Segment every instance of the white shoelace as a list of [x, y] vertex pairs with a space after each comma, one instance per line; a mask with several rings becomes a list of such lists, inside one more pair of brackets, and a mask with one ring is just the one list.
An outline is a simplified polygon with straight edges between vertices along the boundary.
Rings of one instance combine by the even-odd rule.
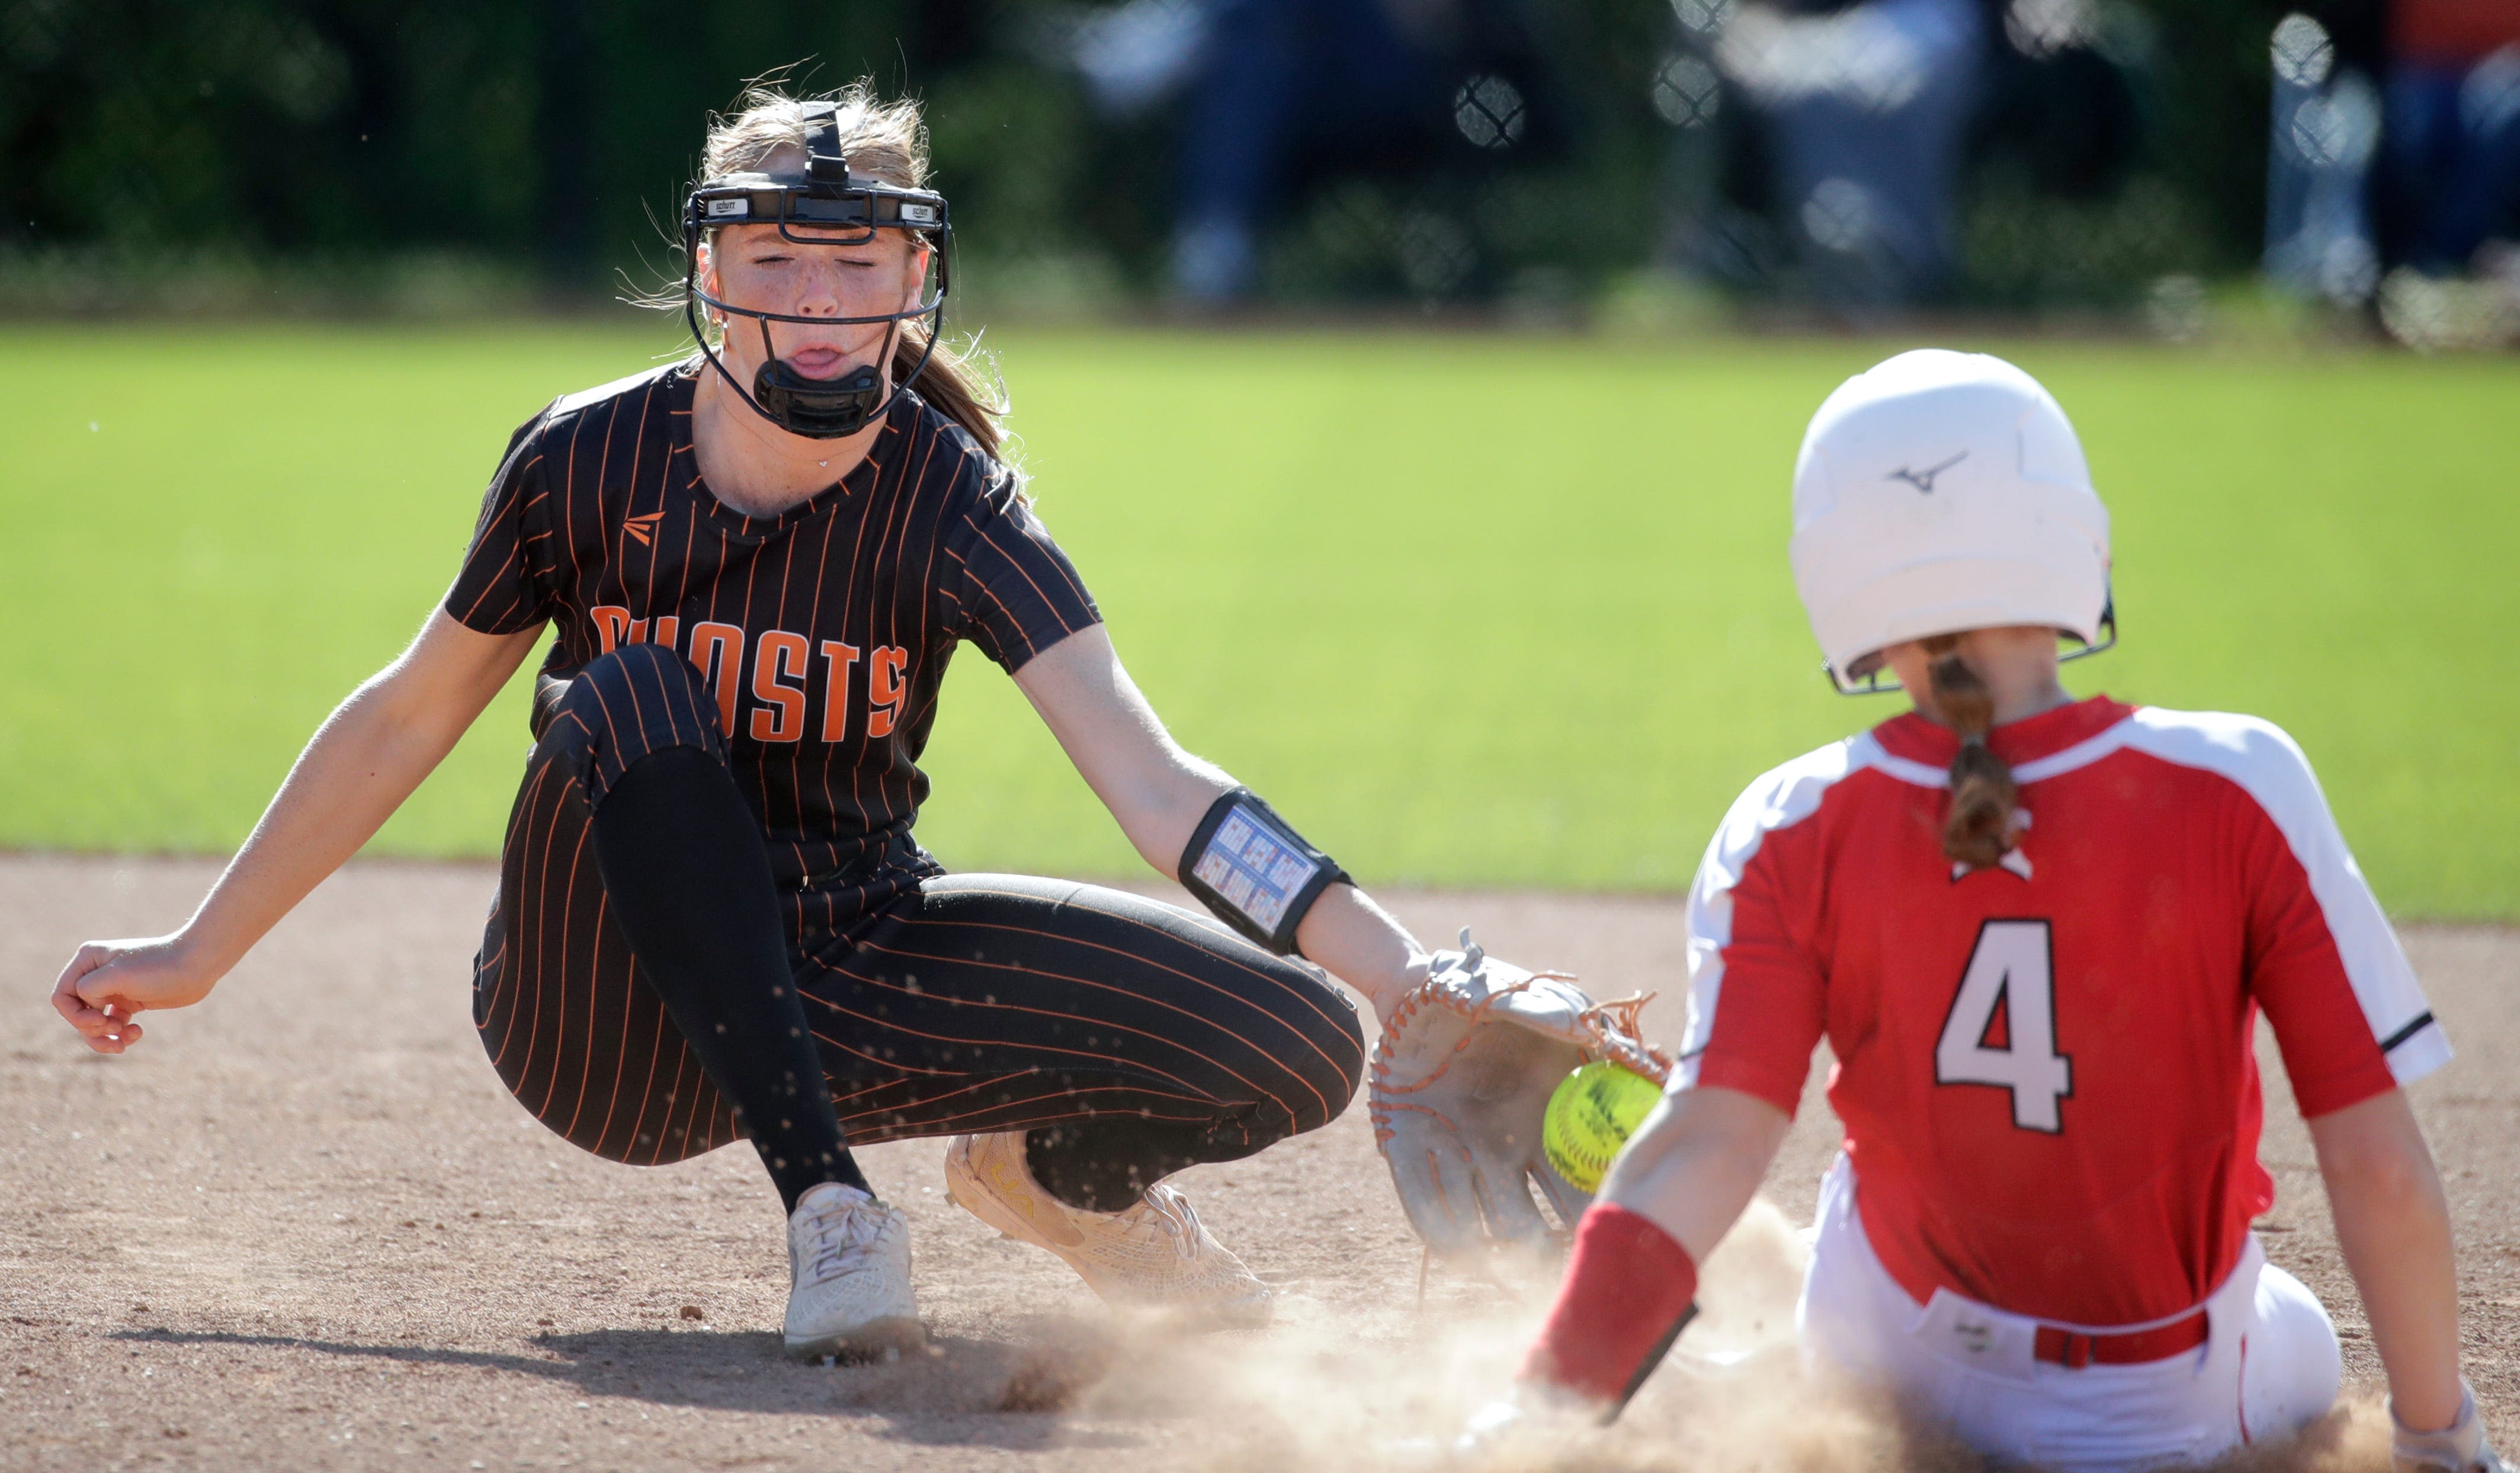
[[882, 1209], [871, 1201], [842, 1200], [819, 1211], [807, 1220], [808, 1236], [804, 1282], [820, 1284], [857, 1267], [856, 1263], [875, 1247], [884, 1225]]
[[1147, 1190], [1138, 1205], [1130, 1210], [1132, 1214], [1143, 1213], [1173, 1238], [1176, 1251], [1185, 1261], [1199, 1257], [1203, 1236], [1197, 1215], [1185, 1196], [1167, 1186], [1157, 1185]]

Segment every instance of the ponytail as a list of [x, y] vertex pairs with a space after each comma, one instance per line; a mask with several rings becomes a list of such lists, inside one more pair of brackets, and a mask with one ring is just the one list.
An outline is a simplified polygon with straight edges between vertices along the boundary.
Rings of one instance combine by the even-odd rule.
[[[926, 354], [927, 338], [924, 327], [907, 324], [896, 337], [891, 368], [892, 383], [907, 385], [930, 405], [968, 432], [991, 457], [1003, 460], [1004, 428], [1001, 422], [1009, 407], [1003, 394], [983, 388], [983, 374], [970, 355], [948, 343], [939, 344], [932, 354]], [[923, 367], [920, 367], [922, 354], [927, 356]]]
[[2014, 819], [2017, 786], [2008, 765], [1986, 746], [1986, 737], [1993, 724], [1993, 693], [1959, 655], [1957, 636], [1943, 635], [1921, 641], [1929, 662], [1930, 691], [1937, 711], [1960, 735], [1960, 748], [1950, 768], [1950, 796], [1942, 844], [1947, 856], [1973, 869], [1996, 866], [2017, 842]]

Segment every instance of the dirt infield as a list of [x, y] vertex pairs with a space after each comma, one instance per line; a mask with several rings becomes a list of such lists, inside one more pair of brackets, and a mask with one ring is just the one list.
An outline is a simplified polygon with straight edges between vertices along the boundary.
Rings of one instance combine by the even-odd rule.
[[[80, 939], [161, 931], [187, 913], [214, 871], [203, 862], [0, 857], [0, 1467], [895, 1468], [1329, 1468], [1390, 1465], [1394, 1441], [1445, 1427], [1508, 1367], [1524, 1314], [1480, 1285], [1438, 1274], [1418, 1309], [1419, 1258], [1371, 1143], [1362, 1111], [1252, 1160], [1182, 1177], [1211, 1226], [1282, 1290], [1280, 1324], [1261, 1334], [1184, 1340], [1113, 1319], [1052, 1259], [997, 1238], [943, 1198], [934, 1141], [870, 1149], [869, 1174], [913, 1220], [919, 1294], [938, 1354], [867, 1368], [789, 1367], [775, 1356], [786, 1270], [775, 1196], [741, 1147], [671, 1169], [628, 1170], [580, 1155], [528, 1121], [493, 1078], [469, 1027], [467, 966], [493, 880], [483, 867], [357, 864], [326, 886], [197, 1011], [155, 1018], [148, 1042], [121, 1061], [90, 1057], [44, 1002], [53, 976]], [[2414, 1092], [2449, 1181], [2460, 1239], [2470, 1373], [2504, 1445], [2520, 1436], [2520, 1083], [2505, 1065], [2520, 1044], [2520, 934], [2418, 927], [2408, 942], [2463, 1058]], [[1663, 1374], [1612, 1436], [1568, 1453], [1567, 1466], [1833, 1468], [1941, 1462], [1853, 1408], [1817, 1405], [1779, 1366], [1719, 1384]], [[1678, 906], [1646, 899], [1437, 895], [1397, 897], [1401, 915], [1430, 939], [1467, 922], [1500, 954], [1579, 970], [1601, 991], [1676, 986]], [[2367, 1397], [2375, 1367], [2329, 1232], [2310, 1151], [2270, 1052], [2269, 1161], [2284, 1196], [2266, 1227], [2271, 1254], [2322, 1294], [2346, 1335], [2348, 1378]], [[1769, 1185], [1786, 1213], [1807, 1217], [1835, 1126], [1815, 1093]], [[2314, 1459], [2341, 1470], [2384, 1468], [2366, 1406]]]

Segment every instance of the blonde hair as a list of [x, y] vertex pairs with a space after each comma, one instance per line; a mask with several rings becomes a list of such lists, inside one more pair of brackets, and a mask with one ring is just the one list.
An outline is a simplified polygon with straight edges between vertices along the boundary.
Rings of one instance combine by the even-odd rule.
[[[822, 96], [791, 97], [775, 82], [753, 83], [738, 100], [732, 113], [711, 115], [702, 156], [702, 180], [761, 170], [784, 149], [801, 156], [819, 120], [808, 122], [807, 103], [835, 104], [839, 142], [851, 173], [904, 188], [926, 188], [930, 169], [927, 132], [919, 103], [912, 99], [882, 100], [870, 81], [862, 80]], [[1001, 456], [1006, 436], [1002, 421], [1010, 408], [993, 369], [980, 354], [939, 342], [929, 354], [927, 326], [905, 321], [895, 341], [891, 366], [892, 382], [905, 384], [969, 434], [991, 456]], [[681, 307], [679, 292], [670, 304]]]
[[808, 123], [807, 103], [834, 105], [840, 145], [852, 173], [905, 188], [924, 188], [930, 168], [926, 130], [919, 104], [910, 98], [885, 103], [865, 80], [821, 97], [792, 97], [771, 84], [754, 84], [740, 97], [734, 115], [713, 115], [704, 147], [702, 172], [705, 179], [760, 170], [782, 149], [796, 151], [800, 162], [813, 126]]

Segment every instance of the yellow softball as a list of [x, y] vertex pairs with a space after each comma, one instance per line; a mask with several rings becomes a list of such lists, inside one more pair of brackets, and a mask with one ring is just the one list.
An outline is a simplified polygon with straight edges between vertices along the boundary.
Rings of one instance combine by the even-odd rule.
[[1617, 1153], [1660, 1098], [1660, 1088], [1646, 1078], [1609, 1062], [1586, 1064], [1568, 1075], [1552, 1092], [1544, 1117], [1543, 1145], [1548, 1163], [1571, 1184], [1587, 1194], [1596, 1192]]

